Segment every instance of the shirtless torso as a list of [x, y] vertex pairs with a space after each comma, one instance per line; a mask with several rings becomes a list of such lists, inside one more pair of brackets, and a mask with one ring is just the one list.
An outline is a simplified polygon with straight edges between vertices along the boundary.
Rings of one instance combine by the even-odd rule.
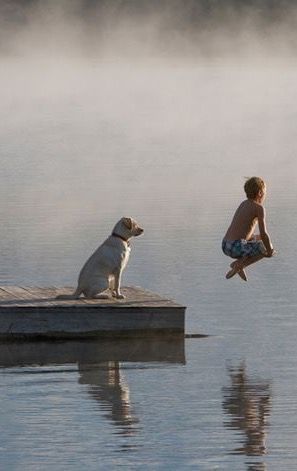
[[238, 240], [242, 239], [249, 240], [254, 236], [255, 227], [258, 221], [259, 225], [260, 234], [261, 236], [261, 227], [266, 232], [265, 228], [264, 213], [264, 209], [262, 205], [253, 200], [247, 199], [240, 204], [235, 213], [232, 221], [224, 237], [225, 240]]

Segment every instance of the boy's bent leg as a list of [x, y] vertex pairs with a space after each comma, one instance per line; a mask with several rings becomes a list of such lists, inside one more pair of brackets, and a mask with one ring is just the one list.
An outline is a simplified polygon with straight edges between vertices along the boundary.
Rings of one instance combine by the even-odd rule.
[[[232, 278], [235, 274], [238, 274], [243, 280], [247, 281], [246, 272], [245, 274], [244, 268], [259, 261], [264, 258], [266, 258], [273, 255], [273, 252], [271, 255], [267, 255], [267, 253], [257, 253], [255, 254], [251, 253], [243, 256], [239, 258], [235, 261], [230, 264], [231, 270], [226, 274], [226, 278], [228, 279]], [[248, 245], [250, 246], [248, 247], [253, 249], [252, 245]], [[258, 249], [258, 246], [254, 248]]]
[[231, 269], [226, 275], [227, 280], [228, 279], [232, 278], [235, 274], [238, 274], [243, 280], [247, 281], [247, 278], [244, 269], [245, 268], [250, 265], [255, 263], [266, 257], [264, 254], [261, 254], [250, 257], [244, 257], [234, 262], [230, 265]]
[[264, 258], [266, 258], [264, 254], [260, 254], [250, 257], [244, 257], [244, 260], [243, 258], [241, 262], [240, 260], [236, 263], [238, 263], [238, 268], [244, 269], [246, 267], [259, 261]]

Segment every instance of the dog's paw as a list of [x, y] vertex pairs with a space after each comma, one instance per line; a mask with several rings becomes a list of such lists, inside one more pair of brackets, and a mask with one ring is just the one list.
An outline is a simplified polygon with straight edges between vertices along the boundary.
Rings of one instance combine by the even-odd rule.
[[119, 293], [116, 293], [115, 290], [112, 294], [113, 297], [117, 299], [125, 299], [125, 296], [123, 294]]

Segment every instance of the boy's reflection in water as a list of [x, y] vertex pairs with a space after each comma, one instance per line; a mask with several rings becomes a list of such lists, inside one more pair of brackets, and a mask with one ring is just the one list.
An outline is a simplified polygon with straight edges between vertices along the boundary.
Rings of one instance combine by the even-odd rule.
[[89, 385], [89, 394], [100, 404], [100, 408], [106, 411], [105, 417], [111, 420], [114, 425], [119, 427], [119, 433], [125, 435], [134, 435], [137, 431], [136, 425], [139, 421], [132, 411], [128, 386], [123, 379], [120, 371], [119, 362], [115, 361], [111, 361], [93, 365], [83, 364], [79, 364], [79, 368], [80, 378], [79, 383]]
[[267, 467], [265, 463], [249, 463], [247, 467], [247, 471], [267, 471]]
[[[243, 436], [242, 440], [243, 444], [241, 448], [236, 448], [233, 452], [244, 454], [248, 456], [260, 456], [267, 453], [266, 442], [266, 431], [270, 414], [271, 392], [270, 383], [264, 380], [255, 380], [248, 377], [245, 364], [241, 363], [239, 367], [235, 368], [228, 368], [228, 372], [231, 380], [231, 385], [223, 388], [223, 410], [230, 415], [229, 421], [225, 425], [229, 428], [236, 429], [242, 432]], [[265, 470], [265, 463], [250, 463], [248, 469], [255, 470]]]

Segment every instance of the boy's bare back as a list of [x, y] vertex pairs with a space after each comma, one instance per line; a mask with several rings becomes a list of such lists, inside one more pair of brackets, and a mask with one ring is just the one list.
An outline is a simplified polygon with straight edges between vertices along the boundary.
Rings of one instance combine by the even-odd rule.
[[250, 199], [245, 199], [240, 205], [237, 209], [235, 213], [232, 221], [225, 235], [224, 239], [227, 240], [241, 240], [239, 239], [250, 240], [254, 235], [254, 230], [259, 218], [264, 214], [264, 210], [263, 206], [256, 202]]

